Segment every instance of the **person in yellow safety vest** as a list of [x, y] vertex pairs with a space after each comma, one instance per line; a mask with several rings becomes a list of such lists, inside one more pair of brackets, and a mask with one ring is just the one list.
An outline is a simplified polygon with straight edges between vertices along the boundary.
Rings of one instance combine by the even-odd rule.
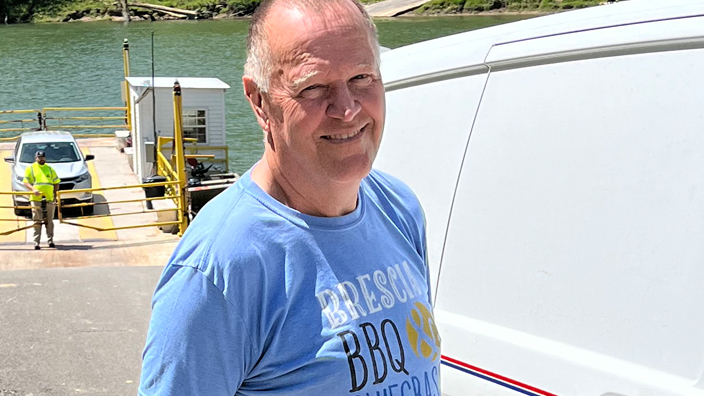
[[53, 241], [54, 233], [53, 221], [56, 204], [56, 197], [60, 181], [55, 171], [50, 165], [46, 164], [45, 151], [37, 151], [35, 155], [35, 162], [26, 169], [23, 181], [24, 185], [34, 193], [30, 197], [34, 223], [34, 250], [40, 250], [41, 229], [44, 219], [44, 215], [41, 206], [42, 199], [46, 199], [46, 211], [47, 215], [46, 224], [46, 233], [50, 248], [56, 247]]

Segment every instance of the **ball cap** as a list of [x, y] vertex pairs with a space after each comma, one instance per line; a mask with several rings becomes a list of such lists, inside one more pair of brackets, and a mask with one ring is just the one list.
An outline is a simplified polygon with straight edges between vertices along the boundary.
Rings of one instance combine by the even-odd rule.
[[45, 152], [41, 150], [40, 150], [35, 153], [35, 157], [45, 157]]

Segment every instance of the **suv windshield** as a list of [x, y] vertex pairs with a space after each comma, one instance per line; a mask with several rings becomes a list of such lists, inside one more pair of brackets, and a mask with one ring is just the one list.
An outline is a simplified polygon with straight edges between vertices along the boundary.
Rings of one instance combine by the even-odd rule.
[[22, 152], [20, 158], [20, 162], [27, 163], [31, 163], [35, 161], [35, 153], [40, 150], [45, 151], [47, 163], [63, 163], [80, 161], [81, 159], [73, 142], [53, 142], [51, 143], [27, 143], [22, 146]]

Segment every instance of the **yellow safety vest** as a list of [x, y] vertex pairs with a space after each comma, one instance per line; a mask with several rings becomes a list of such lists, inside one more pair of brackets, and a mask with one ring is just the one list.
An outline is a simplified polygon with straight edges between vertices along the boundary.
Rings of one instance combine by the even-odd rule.
[[27, 167], [23, 181], [32, 185], [42, 194], [38, 195], [30, 194], [30, 201], [41, 201], [42, 197], [46, 197], [47, 201], [54, 201], [54, 189], [53, 185], [60, 183], [60, 180], [52, 167], [46, 164], [41, 165], [35, 161], [31, 166]]

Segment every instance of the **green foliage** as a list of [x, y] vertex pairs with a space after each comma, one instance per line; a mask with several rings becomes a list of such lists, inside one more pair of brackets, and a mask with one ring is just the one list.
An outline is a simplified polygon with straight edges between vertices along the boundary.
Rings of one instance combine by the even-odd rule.
[[540, 8], [541, 0], [513, 0], [508, 2], [507, 8], [512, 11], [518, 11], [535, 10]]
[[234, 15], [239, 16], [251, 15], [258, 6], [260, 4], [260, 0], [228, 0], [228, 5], [227, 7], [228, 11]]
[[554, 10], [559, 9], [559, 5], [556, 0], [542, 0], [540, 4], [540, 8], [546, 10]]
[[433, 13], [437, 13], [441, 12], [448, 13], [453, 13], [462, 12], [464, 8], [464, 5], [467, 0], [433, 0], [421, 6], [418, 11], [421, 12], [425, 11]]
[[560, 3], [560, 8], [567, 10], [568, 9], [575, 9], [584, 8], [600, 4], [598, 0], [563, 0], [561, 4]]
[[[0, 21], [7, 15], [9, 23], [38, 21], [75, 19], [85, 15], [97, 18], [107, 15], [120, 15], [119, 1], [113, 0], [0, 0]], [[599, 0], [432, 0], [420, 7], [416, 13], [445, 13], [478, 12], [503, 9], [511, 11], [530, 11], [541, 10], [550, 11], [574, 9], [587, 7], [599, 4]], [[207, 17], [223, 13], [238, 16], [251, 15], [262, 0], [141, 0], [147, 2], [172, 7], [201, 11]], [[374, 3], [383, 0], [360, 0], [366, 4]]]
[[483, 11], [488, 8], [487, 6], [487, 2], [483, 0], [466, 0], [463, 6], [463, 9], [467, 11]]
[[420, 7], [416, 12], [421, 13], [458, 12], [479, 12], [491, 10], [505, 9], [509, 11], [533, 11], [537, 10], [552, 11], [563, 9], [581, 8], [598, 5], [601, 0], [496, 0], [432, 0]]

